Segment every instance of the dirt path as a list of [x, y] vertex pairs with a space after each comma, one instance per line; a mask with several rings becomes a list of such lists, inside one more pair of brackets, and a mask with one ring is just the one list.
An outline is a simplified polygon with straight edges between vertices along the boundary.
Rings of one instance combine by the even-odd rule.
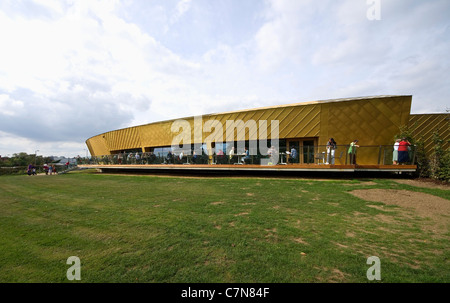
[[444, 190], [450, 190], [450, 184], [442, 184], [434, 182], [431, 180], [427, 180], [413, 179], [415, 180], [407, 179], [392, 179], [392, 181], [403, 184], [419, 187], [428, 188], [432, 188]]
[[[349, 193], [367, 201], [381, 202], [390, 205], [400, 206], [404, 212], [412, 211], [417, 215], [424, 218], [430, 218], [433, 222], [426, 228], [430, 228], [435, 232], [440, 234], [448, 232], [448, 228], [450, 220], [450, 200], [435, 196], [430, 194], [405, 190], [381, 189], [367, 189], [363, 190], [354, 190]], [[406, 181], [414, 181], [412, 180], [403, 180]]]

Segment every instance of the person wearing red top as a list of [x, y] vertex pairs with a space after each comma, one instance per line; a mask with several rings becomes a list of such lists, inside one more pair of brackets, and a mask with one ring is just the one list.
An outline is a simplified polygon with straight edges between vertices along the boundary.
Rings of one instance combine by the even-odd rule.
[[401, 163], [409, 162], [409, 157], [408, 150], [410, 145], [411, 145], [409, 141], [406, 138], [402, 138], [402, 140], [399, 144], [398, 151], [398, 161], [401, 165]]

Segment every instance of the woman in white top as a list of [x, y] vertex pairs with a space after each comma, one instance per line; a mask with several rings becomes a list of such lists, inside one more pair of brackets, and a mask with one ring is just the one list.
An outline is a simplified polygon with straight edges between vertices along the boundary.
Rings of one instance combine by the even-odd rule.
[[398, 164], [398, 151], [399, 143], [401, 140], [402, 139], [397, 139], [394, 144], [393, 159], [393, 164], [396, 165]]

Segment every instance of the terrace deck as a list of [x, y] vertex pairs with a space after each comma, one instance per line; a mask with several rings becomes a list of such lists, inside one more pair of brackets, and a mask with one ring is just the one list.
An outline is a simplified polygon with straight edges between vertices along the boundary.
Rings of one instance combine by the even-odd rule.
[[403, 172], [408, 173], [412, 173], [416, 171], [417, 165], [337, 165], [315, 164], [294, 164], [262, 165], [222, 164], [207, 165], [185, 164], [152, 164], [150, 165], [79, 165], [79, 167], [86, 168], [94, 168], [104, 172], [128, 172], [132, 171], [137, 172], [162, 172], [166, 173], [175, 172], [193, 172], [197, 173], [206, 172], [236, 173], [243, 172], [305, 172], [331, 172], [335, 173], [342, 172], [350, 173], [355, 172], [385, 172], [398, 173]]

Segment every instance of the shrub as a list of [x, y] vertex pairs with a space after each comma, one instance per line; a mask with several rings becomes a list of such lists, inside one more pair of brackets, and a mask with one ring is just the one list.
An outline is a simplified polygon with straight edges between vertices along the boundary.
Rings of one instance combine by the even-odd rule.
[[437, 178], [444, 181], [449, 182], [450, 180], [450, 151], [448, 150], [446, 150], [444, 155], [441, 159], [440, 164], [440, 168], [438, 173], [437, 171]]
[[450, 160], [449, 151], [443, 149], [443, 144], [444, 140], [441, 139], [438, 131], [433, 132], [433, 137], [434, 149], [430, 161], [430, 174], [432, 178], [447, 181], [449, 181], [450, 177], [449, 171], [450, 167]]
[[410, 129], [406, 126], [400, 126], [400, 131], [394, 138], [394, 139], [406, 137], [411, 144], [415, 145], [416, 153], [415, 162], [417, 165], [417, 173], [418, 177], [429, 178], [446, 181], [446, 182], [450, 181], [450, 150], [444, 150], [443, 146], [444, 140], [440, 138], [439, 130], [433, 133], [433, 141], [434, 147], [432, 153], [428, 156], [426, 152], [423, 138], [414, 138], [414, 136]]
[[416, 155], [417, 173], [418, 177], [425, 178], [431, 177], [430, 176], [430, 162], [426, 154], [425, 150], [425, 146], [422, 138], [416, 141]]

